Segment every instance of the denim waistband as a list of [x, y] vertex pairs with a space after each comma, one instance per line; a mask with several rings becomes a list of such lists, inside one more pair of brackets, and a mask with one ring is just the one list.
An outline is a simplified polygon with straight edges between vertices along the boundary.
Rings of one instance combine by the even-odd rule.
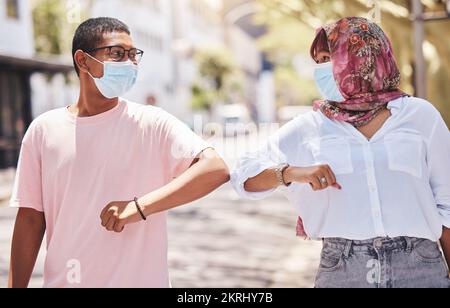
[[374, 239], [358, 241], [359, 240], [349, 240], [341, 238], [328, 238], [324, 239], [324, 246], [327, 246], [331, 248], [342, 250], [347, 257], [351, 252], [357, 253], [360, 252], [372, 252], [373, 250], [380, 251], [388, 251], [392, 252], [407, 251], [412, 251], [417, 242], [427, 241], [424, 239], [408, 237], [400, 237], [392, 238], [384, 237], [374, 238]]

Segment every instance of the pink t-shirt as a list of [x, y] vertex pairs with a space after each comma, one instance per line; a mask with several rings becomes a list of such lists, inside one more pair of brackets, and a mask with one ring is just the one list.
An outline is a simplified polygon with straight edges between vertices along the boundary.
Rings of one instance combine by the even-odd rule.
[[47, 225], [47, 252], [44, 273], [44, 287], [169, 287], [167, 251], [166, 213], [152, 215], [147, 221], [125, 226], [123, 233], [118, 234], [108, 231], [101, 226], [100, 215], [102, 209], [110, 202], [132, 200], [135, 196], [140, 197], [165, 185], [188, 169], [196, 155], [210, 146], [176, 118], [161, 109], [120, 100], [116, 107], [100, 115], [84, 118], [75, 117], [65, 107], [42, 114], [32, 123], [23, 140], [11, 205], [17, 207], [31, 208], [44, 213]]

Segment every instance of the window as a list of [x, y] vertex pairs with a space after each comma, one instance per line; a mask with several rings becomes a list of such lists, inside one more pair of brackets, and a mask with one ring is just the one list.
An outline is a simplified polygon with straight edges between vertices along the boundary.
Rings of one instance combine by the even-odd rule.
[[6, 9], [7, 17], [17, 19], [19, 18], [19, 0], [6, 0]]

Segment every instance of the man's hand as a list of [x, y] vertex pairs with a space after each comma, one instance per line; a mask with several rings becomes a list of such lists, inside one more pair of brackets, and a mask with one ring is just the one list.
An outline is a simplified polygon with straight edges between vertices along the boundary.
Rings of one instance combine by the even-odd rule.
[[118, 233], [121, 233], [124, 229], [126, 225], [138, 222], [142, 220], [142, 219], [135, 205], [134, 201], [121, 201], [119, 202], [112, 202], [105, 207], [102, 211], [100, 217], [102, 226], [106, 228], [106, 230]]

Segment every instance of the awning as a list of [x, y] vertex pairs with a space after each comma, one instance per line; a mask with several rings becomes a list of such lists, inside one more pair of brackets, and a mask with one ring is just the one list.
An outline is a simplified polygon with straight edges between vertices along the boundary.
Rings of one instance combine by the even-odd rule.
[[22, 58], [5, 55], [0, 55], [0, 67], [19, 70], [34, 72], [64, 73], [68, 73], [74, 70], [72, 63], [66, 59], [60, 58], [62, 57], [52, 56], [48, 57], [36, 56], [29, 58]]

